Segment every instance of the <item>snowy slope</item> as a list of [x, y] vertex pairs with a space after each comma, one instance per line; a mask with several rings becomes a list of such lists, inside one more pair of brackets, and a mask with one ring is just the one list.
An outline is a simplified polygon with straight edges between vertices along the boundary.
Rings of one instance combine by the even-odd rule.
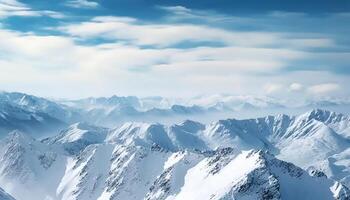
[[189, 121], [188, 120], [182, 123], [169, 126], [159, 124], [139, 123], [126, 123], [118, 128], [112, 130], [107, 137], [106, 141], [109, 142], [127, 144], [135, 144], [145, 146], [151, 146], [154, 144], [156, 144], [163, 148], [171, 150], [195, 149], [200, 150], [206, 150], [210, 148], [206, 146], [204, 141], [200, 137], [200, 131], [204, 130], [204, 125], [197, 122]]
[[55, 191], [59, 183], [64, 171], [66, 157], [60, 152], [54, 151], [56, 150], [38, 141], [24, 133], [17, 131], [13, 131], [5, 139], [1, 141], [0, 160], [0, 183], [3, 188], [17, 199], [26, 199], [30, 200], [39, 199], [43, 199], [55, 196]]
[[67, 152], [73, 155], [77, 154], [87, 146], [91, 144], [95, 144], [103, 142], [105, 140], [108, 129], [94, 126], [84, 123], [76, 123], [61, 131], [59, 135], [49, 138], [44, 139], [43, 142], [51, 145], [55, 145], [63, 147]]
[[[215, 151], [194, 152], [184, 151], [171, 152], [156, 145], [149, 148], [135, 145], [124, 146], [116, 144], [96, 144], [88, 146], [78, 157], [71, 157], [67, 159], [64, 173], [57, 187], [56, 194], [52, 199], [79, 200], [135, 199], [143, 199], [254, 199], [348, 199], [350, 191], [344, 186], [337, 182], [315, 173], [311, 176], [305, 171], [291, 164], [278, 160], [271, 155], [262, 151], [241, 151], [230, 148], [219, 149]], [[27, 199], [22, 197], [18, 199]]]
[[71, 157], [67, 160], [67, 164], [65, 172], [58, 187], [56, 192], [57, 196], [57, 199], [63, 199], [67, 200], [74, 199], [97, 199], [101, 193], [103, 189], [103, 185], [108, 177], [108, 171], [110, 166], [110, 162], [111, 154], [113, 150], [113, 146], [109, 145], [90, 145], [77, 157]]
[[342, 153], [335, 154], [320, 162], [314, 164], [313, 168], [315, 168], [327, 174], [327, 176], [337, 180], [339, 180], [344, 183], [348, 186], [350, 185], [350, 148], [345, 149], [347, 150], [340, 152]]
[[[340, 191], [334, 192], [332, 187], [336, 187], [338, 183], [327, 179], [323, 177], [312, 177], [301, 169], [291, 164], [276, 159], [270, 155], [259, 151], [246, 151], [232, 157], [231, 152], [223, 154], [218, 157], [208, 158], [202, 161], [196, 166], [188, 171], [185, 178], [185, 183], [178, 194], [168, 199], [263, 199], [327, 199], [340, 199], [340, 193], [345, 193], [349, 194], [349, 190], [344, 187]], [[231, 157], [227, 162], [226, 157]]]

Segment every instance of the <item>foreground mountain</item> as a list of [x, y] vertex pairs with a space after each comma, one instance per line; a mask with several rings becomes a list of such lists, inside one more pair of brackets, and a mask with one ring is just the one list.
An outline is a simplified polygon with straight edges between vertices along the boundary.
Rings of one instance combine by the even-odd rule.
[[[260, 151], [248, 151], [240, 153], [230, 148], [221, 149], [217, 151], [201, 153], [193, 153], [186, 151], [173, 153], [157, 147], [152, 148], [115, 146], [113, 149], [109, 146], [96, 146], [86, 150], [92, 155], [74, 160], [63, 179], [58, 191], [62, 199], [226, 199], [304, 199], [344, 199], [349, 198], [349, 190], [340, 184], [324, 177], [312, 177], [302, 170], [289, 163], [282, 162]], [[107, 157], [101, 153], [109, 152]]]
[[4, 189], [11, 194], [17, 199], [46, 199], [41, 194], [53, 192], [55, 191], [62, 175], [64, 174], [65, 164], [67, 157], [62, 150], [44, 144], [38, 141], [24, 133], [17, 131], [13, 131], [5, 139], [1, 141], [0, 148], [1, 148], [0, 155], [0, 182]]
[[[309, 167], [317, 163], [323, 162], [333, 155], [346, 160], [346, 156], [350, 145], [349, 141], [350, 129], [350, 120], [348, 116], [324, 110], [313, 110], [304, 114], [297, 116], [280, 115], [254, 119], [242, 120], [231, 119], [225, 120], [221, 120], [206, 125], [192, 121], [186, 121], [182, 123], [169, 126], [160, 124], [138, 123], [127, 123], [111, 131], [106, 140], [110, 142], [137, 143], [150, 146], [154, 143], [158, 143], [161, 147], [174, 150], [182, 150], [186, 149], [199, 150], [212, 150], [217, 148], [230, 147], [235, 147], [242, 150], [257, 149], [269, 150], [283, 160], [287, 160], [305, 168]], [[338, 159], [329, 159], [330, 162]], [[303, 147], [302, 154], [300, 148]], [[334, 164], [339, 165], [342, 163], [335, 163]]]
[[[7, 151], [3, 158], [2, 163], [11, 163], [11, 167], [1, 172], [2, 178], [6, 177], [7, 182], [16, 183], [16, 189], [10, 192], [19, 199], [43, 199], [47, 198], [54, 199], [76, 200], [115, 199], [160, 199], [346, 199], [350, 198], [350, 191], [343, 185], [328, 178], [320, 172], [316, 171], [308, 173], [290, 163], [278, 160], [271, 155], [262, 151], [241, 151], [231, 148], [225, 148], [212, 151], [172, 151], [160, 147], [156, 144], [150, 147], [131, 145], [126, 146], [113, 143], [107, 143], [90, 145], [86, 148], [76, 157], [60, 155], [59, 151], [50, 153], [49, 146], [40, 143], [30, 138], [25, 138], [17, 133], [8, 139], [12, 142], [8, 147], [12, 152]], [[61, 164], [66, 162], [66, 166], [57, 167]], [[20, 191], [21, 195], [15, 192]], [[24, 192], [25, 196], [21, 196]]]
[[279, 115], [245, 120], [228, 119], [206, 124], [188, 120], [178, 124], [170, 125], [151, 123], [130, 122], [113, 129], [102, 128], [82, 123], [75, 123], [55, 136], [39, 141], [22, 132], [15, 131], [2, 141], [0, 147], [0, 186], [19, 200], [44, 199], [86, 200], [129, 199], [275, 199], [350, 199], [350, 193], [348, 189], [350, 177], [350, 150], [349, 132], [350, 120], [348, 116], [328, 111], [316, 109], [298, 116]]

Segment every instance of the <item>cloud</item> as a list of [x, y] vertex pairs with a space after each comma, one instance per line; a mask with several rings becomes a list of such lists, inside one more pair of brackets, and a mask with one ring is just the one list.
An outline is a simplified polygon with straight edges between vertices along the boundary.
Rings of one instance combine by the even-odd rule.
[[13, 16], [28, 17], [33, 17], [48, 16], [48, 17], [60, 19], [65, 17], [62, 13], [54, 11], [48, 10], [35, 10], [25, 4], [15, 0], [0, 0], [0, 19], [9, 17]]
[[306, 13], [300, 12], [296, 12], [280, 11], [273, 11], [268, 14], [268, 15], [274, 17], [281, 18], [285, 18], [294, 17], [292, 18], [301, 17], [305, 17], [306, 15]]
[[[348, 83], [349, 76], [330, 73], [348, 60], [348, 53], [334, 51], [329, 53], [329, 48], [338, 48], [337, 40], [327, 35], [308, 33], [299, 33], [282, 31], [244, 30], [212, 25], [216, 23], [197, 23], [190, 20], [181, 22], [169, 20], [171, 16], [178, 17], [182, 14], [193, 19], [202, 15], [208, 17], [207, 21], [214, 20], [239, 20], [232, 17], [210, 12], [206, 16], [205, 11], [195, 10], [179, 6], [161, 8], [169, 14], [156, 21], [147, 21], [133, 17], [109, 16], [100, 16], [81, 21], [62, 20], [58, 27], [51, 27], [50, 31], [56, 31], [54, 36], [47, 33], [24, 32], [6, 29], [0, 26], [0, 38], [7, 38], [0, 41], [0, 89], [17, 90], [37, 93], [41, 91], [43, 95], [54, 96], [77, 97], [95, 95], [108, 95], [117, 93], [121, 95], [196, 95], [202, 93], [223, 93], [270, 95], [284, 95], [290, 98], [317, 94], [328, 95], [340, 90], [323, 83], [337, 83], [339, 88]], [[17, 2], [19, 7], [25, 6], [35, 16], [60, 14], [34, 10], [26, 5]], [[325, 70], [319, 70], [319, 64], [326, 65]], [[288, 70], [291, 66], [295, 70]], [[348, 91], [343, 95], [350, 95]]]
[[180, 21], [196, 20], [204, 22], [219, 23], [226, 22], [230, 22], [245, 21], [246, 19], [240, 17], [236, 17], [222, 14], [216, 12], [212, 10], [202, 10], [192, 9], [182, 6], [157, 6], [155, 7], [159, 9], [167, 12], [168, 14], [165, 18], [170, 21], [182, 22]]
[[[88, 21], [59, 27], [58, 30], [75, 37], [82, 39], [102, 38], [112, 40], [124, 41], [136, 45], [153, 45], [159, 47], [166, 47], [173, 46], [180, 43], [193, 42], [211, 42], [218, 43], [229, 46], [241, 46], [270, 47], [272, 46], [279, 47], [306, 48], [327, 47], [334, 45], [332, 39], [328, 38], [300, 38], [300, 36], [294, 38], [289, 35], [284, 33], [274, 32], [248, 31], [240, 31], [230, 30], [209, 26], [187, 23], [183, 24], [161, 23], [157, 24], [155, 23], [149, 24], [131, 17], [123, 17], [103, 16], [101, 17], [95, 17]], [[181, 7], [175, 10], [181, 10], [186, 9]]]
[[57, 68], [66, 66], [88, 68], [97, 70], [102, 66], [117, 69], [122, 69], [127, 71], [131, 69], [138, 69], [143, 72], [146, 69], [160, 72], [165, 71], [175, 74], [190, 73], [212, 74], [223, 75], [237, 73], [268, 73], [283, 67], [285, 61], [296, 59], [303, 56], [301, 52], [278, 49], [274, 49], [242, 47], [206, 47], [186, 49], [167, 48], [157, 49], [150, 49], [129, 45], [114, 43], [95, 45], [80, 45], [75, 42], [73, 38], [62, 36], [41, 36], [30, 33], [24, 33], [6, 30], [0, 30], [0, 36], [8, 39], [0, 41], [0, 54], [6, 55], [6, 59], [15, 61], [28, 59], [28, 63], [38, 62], [50, 69]]
[[293, 83], [289, 85], [289, 90], [292, 91], [297, 92], [295, 91], [300, 91], [304, 89], [304, 86], [302, 84], [298, 83]]
[[197, 42], [213, 42], [222, 43], [228, 45], [251, 46], [257, 46], [268, 45], [276, 41], [280, 40], [280, 36], [274, 33], [254, 32], [235, 32], [201, 25], [185, 24], [147, 24], [132, 18], [110, 17], [96, 17], [89, 21], [60, 27], [59, 30], [76, 37], [79, 37], [84, 39], [95, 38], [102, 38], [116, 40], [123, 40], [136, 45], [154, 45], [160, 47], [168, 47], [179, 43], [188, 41]]
[[[272, 72], [284, 66], [283, 62], [300, 57], [300, 53], [281, 49], [270, 49], [247, 47], [206, 47], [185, 49], [171, 48], [152, 49], [117, 43], [111, 43], [92, 45], [84, 45], [67, 36], [50, 36], [0, 29], [0, 37], [7, 40], [0, 40], [0, 85], [9, 90], [16, 90], [25, 88], [31, 91], [35, 90], [46, 91], [46, 94], [55, 95], [52, 91], [65, 95], [74, 95], [78, 89], [81, 96], [86, 90], [86, 96], [94, 87], [100, 96], [112, 91], [118, 91], [125, 94], [147, 92], [140, 89], [142, 84], [151, 89], [147, 93], [152, 91], [156, 94], [169, 94], [178, 87], [186, 92], [186, 88], [193, 88], [196, 92], [218, 91], [223, 92], [228, 89], [240, 90], [239, 85], [257, 84], [250, 78], [255, 76], [250, 74]], [[96, 89], [103, 86], [104, 90]]]
[[274, 83], [275, 84], [270, 83], [268, 85], [267, 83], [264, 87], [264, 90], [266, 94], [271, 94], [279, 92], [283, 89], [283, 85], [282, 84], [278, 84]]
[[309, 87], [308, 90], [311, 94], [318, 95], [330, 94], [339, 91], [341, 89], [340, 85], [335, 83], [322, 83], [324, 84], [320, 84], [314, 85]]
[[182, 14], [191, 13], [192, 11], [192, 10], [183, 6], [158, 6], [158, 8], [172, 13], [177, 14]]
[[47, 10], [43, 10], [41, 11], [35, 11], [37, 12], [42, 16], [48, 16], [52, 18], [61, 19], [66, 17], [67, 16], [63, 14], [63, 13], [55, 11]]
[[82, 0], [67, 0], [69, 1], [65, 2], [65, 5], [69, 7], [78, 8], [91, 9], [99, 7], [99, 4], [98, 3], [94, 1]]

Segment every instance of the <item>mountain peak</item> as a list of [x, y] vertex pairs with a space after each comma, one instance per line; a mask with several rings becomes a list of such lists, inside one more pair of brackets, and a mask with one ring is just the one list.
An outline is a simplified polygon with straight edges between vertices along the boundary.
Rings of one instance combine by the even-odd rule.
[[307, 113], [311, 114], [309, 115], [317, 115], [315, 116], [320, 115], [328, 115], [332, 112], [331, 111], [323, 109], [317, 108], [313, 109]]
[[91, 144], [93, 144], [102, 143], [105, 139], [107, 135], [107, 129], [99, 127], [93, 126], [83, 122], [81, 122], [73, 124], [66, 129], [62, 131], [59, 135], [49, 138], [44, 139], [43, 142], [50, 144], [62, 145], [64, 149], [70, 153], [71, 154], [77, 154], [87, 146]]
[[70, 125], [68, 129], [73, 129], [88, 130], [97, 130], [101, 129], [101, 128], [90, 124], [85, 122], [79, 122], [75, 123], [71, 125]]
[[18, 130], [13, 130], [15, 131], [11, 131], [6, 138], [7, 142], [8, 141], [20, 143], [27, 143], [33, 141], [35, 141], [35, 139], [29, 135], [25, 133]]
[[189, 131], [187, 132], [196, 132], [196, 131], [205, 129], [205, 125], [200, 123], [200, 122], [195, 121], [191, 120], [186, 120], [181, 123], [175, 126], [180, 126], [187, 130]]
[[338, 113], [333, 112], [328, 110], [320, 109], [314, 109], [301, 115], [300, 117], [305, 119], [308, 121], [312, 120], [312, 119], [325, 123], [332, 123], [339, 122], [347, 118], [345, 115]]

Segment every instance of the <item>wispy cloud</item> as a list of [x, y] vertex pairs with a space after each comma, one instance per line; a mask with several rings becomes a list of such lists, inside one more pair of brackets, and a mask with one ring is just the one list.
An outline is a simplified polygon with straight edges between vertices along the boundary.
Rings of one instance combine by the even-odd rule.
[[314, 95], [319, 95], [330, 94], [338, 91], [342, 88], [341, 87], [339, 84], [333, 83], [322, 83], [324, 84], [319, 84], [311, 86], [308, 89], [308, 91]]
[[148, 24], [133, 18], [110, 17], [96, 17], [88, 21], [76, 24], [72, 24], [60, 27], [58, 29], [73, 36], [79, 37], [83, 39], [96, 38], [103, 38], [115, 40], [124, 40], [136, 45], [153, 45], [161, 47], [165, 47], [175, 45], [182, 42], [212, 42], [221, 43], [225, 45], [248, 46], [254, 46], [258, 47], [265, 46], [285, 46], [306, 48], [311, 47], [327, 47], [333, 45], [333, 41], [329, 38], [293, 38], [283, 33], [275, 32], [247, 31], [241, 31], [229, 30], [202, 25], [190, 24], [153, 24]]
[[168, 14], [166, 17], [168, 20], [173, 21], [194, 20], [193, 19], [202, 21], [213, 22], [233, 22], [239, 20], [244, 20], [244, 18], [232, 16], [221, 14], [211, 10], [204, 10], [190, 9], [183, 6], [157, 6], [155, 7], [159, 9], [167, 12]]
[[48, 16], [54, 18], [64, 18], [63, 14], [59, 12], [48, 10], [35, 10], [31, 8], [31, 7], [25, 4], [15, 0], [0, 0], [0, 19], [9, 17], [13, 16], [28, 17], [33, 17]]
[[65, 2], [65, 5], [70, 7], [77, 8], [91, 9], [99, 7], [99, 3], [94, 1], [82, 0], [67, 0], [69, 1]]

